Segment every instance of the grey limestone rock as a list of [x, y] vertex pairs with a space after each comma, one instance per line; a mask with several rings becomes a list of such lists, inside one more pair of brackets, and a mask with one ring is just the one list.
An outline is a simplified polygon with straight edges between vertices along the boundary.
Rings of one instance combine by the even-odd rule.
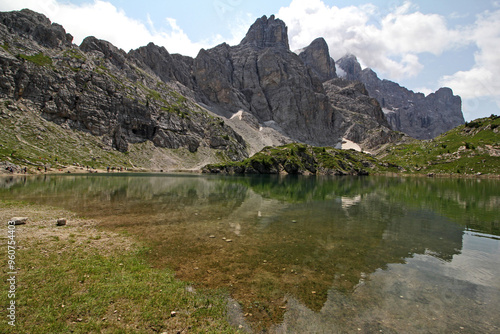
[[[157, 147], [176, 149], [185, 148], [195, 153], [200, 146], [224, 151], [228, 158], [236, 160], [247, 156], [246, 145], [243, 139], [221, 120], [208, 114], [190, 96], [182, 94], [190, 90], [177, 81], [171, 83], [163, 81], [145, 65], [149, 58], [130, 55], [107, 42], [93, 37], [86, 38], [79, 47], [61, 43], [55, 48], [52, 35], [46, 36], [35, 32], [41, 29], [48, 29], [50, 21], [42, 15], [29, 11], [1, 13], [1, 21], [10, 25], [0, 24], [0, 37], [8, 48], [2, 48], [0, 54], [0, 72], [2, 76], [0, 87], [0, 97], [15, 100], [21, 100], [46, 119], [71, 129], [87, 132], [95, 136], [101, 136], [104, 146], [124, 152], [129, 149], [129, 144], [151, 141]], [[14, 56], [21, 54], [29, 50], [27, 57]], [[17, 28], [24, 25], [30, 26], [24, 29]]]
[[225, 43], [209, 50], [202, 50], [194, 60], [193, 74], [197, 84], [207, 100], [232, 113], [244, 110], [254, 115], [260, 123], [273, 121], [291, 138], [298, 141], [320, 145], [334, 145], [339, 142], [339, 136], [335, 128], [335, 117], [321, 83], [316, 76], [311, 74], [304, 62], [294, 53], [289, 50], [286, 24], [282, 20], [264, 16], [256, 21], [249, 30], [246, 36], [239, 45], [231, 47]]
[[302, 50], [299, 55], [302, 60], [320, 80], [322, 82], [332, 79], [337, 77], [336, 72], [335, 64], [334, 60], [330, 56], [329, 49], [326, 41], [322, 38], [317, 38], [307, 47]]
[[0, 24], [1, 24], [8, 28], [9, 32], [20, 36], [24, 38], [30, 38], [32, 39], [41, 45], [52, 48], [67, 47], [71, 46], [73, 38], [70, 34], [66, 33], [65, 29], [60, 25], [56, 23], [52, 23], [49, 19], [42, 14], [37, 13], [28, 9], [24, 9], [20, 11], [4, 12], [0, 12]]
[[263, 16], [259, 19], [251, 26], [245, 37], [241, 42], [241, 46], [246, 44], [263, 48], [268, 47], [281, 47], [289, 50], [288, 34], [286, 25], [280, 19], [275, 19], [275, 15], [271, 15], [268, 19], [267, 16]]
[[376, 73], [370, 69], [362, 69], [355, 56], [347, 55], [336, 62], [345, 74], [345, 78], [351, 80], [357, 80], [363, 83], [371, 96], [378, 100], [392, 129], [405, 133], [412, 137], [419, 139], [431, 139], [465, 122], [461, 108], [461, 97], [453, 95], [451, 88], [441, 88], [437, 91], [427, 96], [421, 93], [416, 93], [403, 87], [392, 81], [379, 79]]

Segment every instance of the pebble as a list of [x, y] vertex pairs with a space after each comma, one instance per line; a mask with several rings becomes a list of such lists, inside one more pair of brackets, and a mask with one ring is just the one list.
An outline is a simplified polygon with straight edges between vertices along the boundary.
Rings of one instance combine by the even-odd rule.
[[215, 238], [215, 235], [210, 235], [209, 238]]
[[232, 239], [227, 239], [224, 241], [228, 242], [232, 242]]
[[170, 317], [174, 317], [178, 314], [177, 313], [176, 311], [171, 311], [170, 315], [172, 316]]
[[297, 221], [296, 220], [292, 220], [292, 223], [297, 223]]

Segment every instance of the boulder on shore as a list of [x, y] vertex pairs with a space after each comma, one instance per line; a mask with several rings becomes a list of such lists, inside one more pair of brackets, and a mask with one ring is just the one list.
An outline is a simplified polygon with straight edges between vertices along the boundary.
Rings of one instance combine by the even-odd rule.
[[28, 219], [28, 217], [15, 217], [11, 218], [10, 222], [14, 222], [14, 225], [21, 225], [26, 224], [26, 223]]

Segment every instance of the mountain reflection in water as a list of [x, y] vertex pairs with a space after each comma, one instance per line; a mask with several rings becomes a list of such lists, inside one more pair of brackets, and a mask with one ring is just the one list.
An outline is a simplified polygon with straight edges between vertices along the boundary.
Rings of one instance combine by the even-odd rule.
[[183, 175], [115, 175], [52, 176], [2, 179], [1, 198], [24, 200], [62, 207], [101, 221], [104, 228], [125, 229], [153, 246], [152, 261], [176, 269], [177, 277], [210, 287], [227, 287], [231, 295], [230, 314], [236, 326], [281, 333], [392, 332], [494, 332], [500, 330], [497, 311], [500, 306], [500, 224], [499, 217], [500, 189], [498, 180], [482, 180], [364, 177], [234, 177]]

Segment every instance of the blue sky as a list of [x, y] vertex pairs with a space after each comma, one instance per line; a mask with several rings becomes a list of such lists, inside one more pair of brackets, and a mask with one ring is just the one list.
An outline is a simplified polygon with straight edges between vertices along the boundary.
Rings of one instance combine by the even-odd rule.
[[496, 49], [500, 44], [500, 1], [488, 0], [467, 1], [463, 0], [404, 1], [358, 0], [354, 1], [336, 0], [212, 0], [157, 1], [153, 0], [134, 1], [127, 0], [0, 0], [0, 11], [28, 8], [44, 13], [54, 22], [62, 24], [74, 37], [74, 43], [78, 44], [87, 36], [92, 35], [109, 41], [126, 51], [152, 42], [166, 47], [169, 52], [195, 56], [201, 48], [209, 48], [224, 42], [233, 45], [239, 43], [252, 23], [260, 16], [274, 14], [287, 23], [291, 49], [295, 50], [306, 46], [317, 37], [324, 37], [328, 44], [333, 58], [338, 59], [348, 52], [356, 55], [363, 66], [373, 68], [381, 78], [393, 80], [410, 89], [428, 94], [445, 85], [462, 97], [464, 116], [468, 120], [500, 113], [500, 57]]

